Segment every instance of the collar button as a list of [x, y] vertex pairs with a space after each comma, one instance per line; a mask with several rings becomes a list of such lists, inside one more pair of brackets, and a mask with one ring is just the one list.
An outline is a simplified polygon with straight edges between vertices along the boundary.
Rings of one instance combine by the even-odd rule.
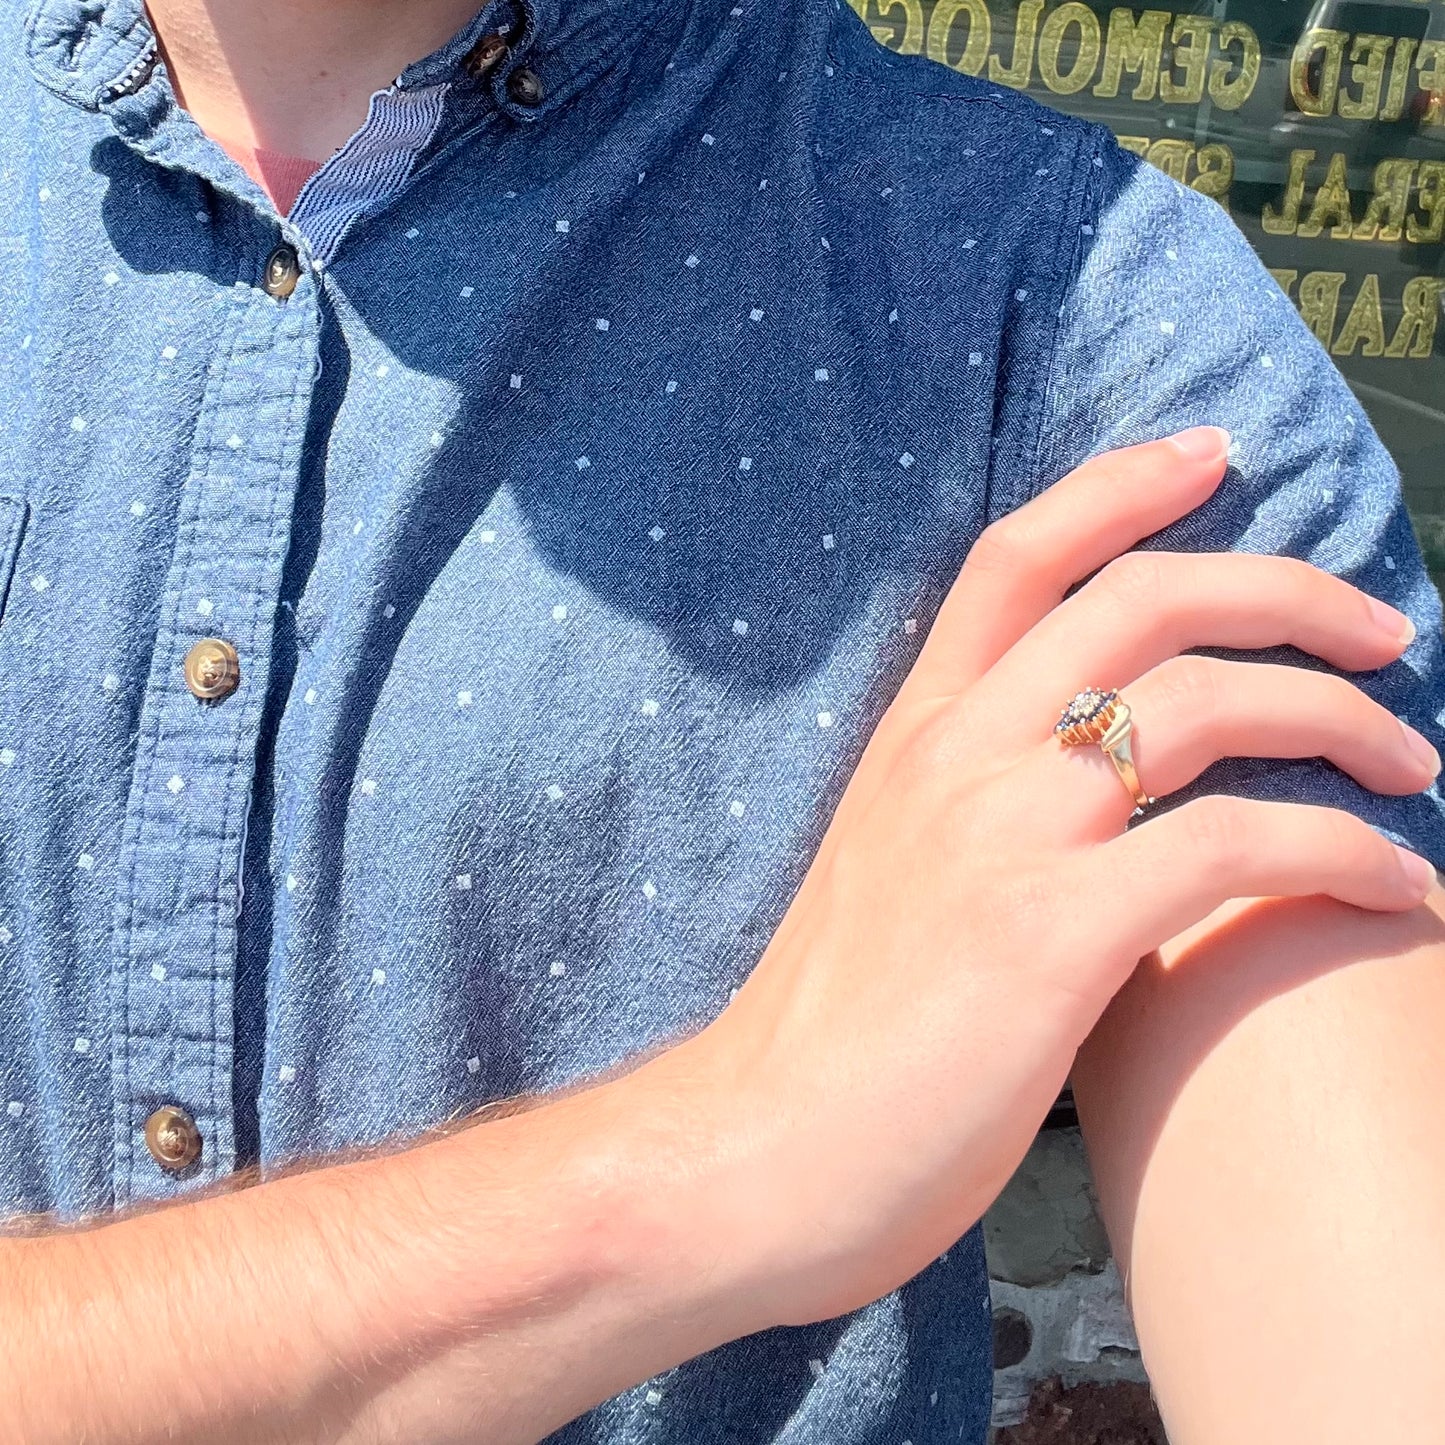
[[527, 107], [534, 107], [540, 105], [544, 97], [545, 93], [540, 77], [530, 67], [520, 66], [508, 76], [507, 87], [508, 93], [514, 102]]
[[463, 68], [474, 77], [481, 78], [494, 69], [507, 51], [508, 45], [504, 36], [500, 34], [490, 34], [483, 37], [462, 59]]

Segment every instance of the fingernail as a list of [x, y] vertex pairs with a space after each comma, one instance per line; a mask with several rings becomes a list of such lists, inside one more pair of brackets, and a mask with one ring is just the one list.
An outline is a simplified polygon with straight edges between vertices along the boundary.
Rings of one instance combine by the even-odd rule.
[[1377, 598], [1370, 598], [1371, 612], [1381, 628], [1387, 632], [1392, 639], [1403, 645], [1408, 645], [1416, 637], [1416, 629], [1411, 619], [1405, 614]]
[[1437, 751], [1422, 734], [1400, 719], [1400, 725], [1408, 748], [1412, 756], [1423, 766], [1429, 769], [1432, 778], [1439, 774], [1441, 767], [1441, 759]]
[[1230, 433], [1222, 428], [1211, 426], [1203, 426], [1188, 429], [1174, 435], [1170, 440], [1186, 456], [1197, 461], [1209, 461], [1221, 459], [1226, 455], [1231, 442]]
[[1412, 892], [1417, 893], [1422, 899], [1429, 893], [1435, 882], [1435, 869], [1428, 859], [1396, 844], [1395, 849], [1402, 871], [1409, 883]]

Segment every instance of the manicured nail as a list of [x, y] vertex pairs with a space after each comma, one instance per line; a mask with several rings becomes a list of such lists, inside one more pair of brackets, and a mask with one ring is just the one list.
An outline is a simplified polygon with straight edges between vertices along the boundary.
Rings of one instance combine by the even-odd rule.
[[1414, 640], [1417, 631], [1410, 617], [1377, 598], [1369, 598], [1371, 611], [1380, 627], [1388, 633], [1392, 639], [1403, 645], [1407, 645]]
[[1407, 747], [1414, 758], [1423, 766], [1428, 768], [1431, 778], [1437, 776], [1441, 769], [1441, 759], [1437, 751], [1421, 733], [1400, 719], [1400, 724]]
[[1423, 899], [1435, 884], [1435, 870], [1432, 864], [1424, 857], [1395, 844], [1395, 849], [1401, 868], [1410, 886], [1411, 891]]
[[1211, 426], [1203, 426], [1188, 429], [1174, 435], [1170, 440], [1185, 456], [1197, 461], [1212, 461], [1221, 459], [1226, 455], [1231, 442], [1230, 433], [1222, 428]]

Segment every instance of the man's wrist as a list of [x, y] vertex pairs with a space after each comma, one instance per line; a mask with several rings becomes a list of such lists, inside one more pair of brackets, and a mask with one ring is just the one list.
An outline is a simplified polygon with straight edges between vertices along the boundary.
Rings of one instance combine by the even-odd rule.
[[[0, 1341], [33, 1367], [0, 1411], [1, 1428], [40, 1442], [90, 1436], [291, 1442], [315, 1438], [320, 1427], [341, 1441], [533, 1442], [610, 1396], [771, 1321], [759, 1312], [758, 1229], [735, 1137], [718, 1123], [734, 1106], [730, 1091], [705, 1081], [714, 1055], [679, 1050], [652, 1058], [626, 1075], [394, 1153], [333, 1163], [80, 1232], [7, 1242], [0, 1266], [11, 1302], [34, 1297], [37, 1310], [0, 1312]], [[91, 1393], [70, 1386], [104, 1368], [109, 1388]]]
[[[443, 1358], [475, 1339], [488, 1340], [488, 1370], [498, 1369], [508, 1336], [531, 1361], [550, 1347], [557, 1356], [552, 1429], [608, 1397], [683, 1361], [772, 1323], [760, 1312], [754, 1260], [763, 1258], [749, 1191], [721, 1123], [728, 1105], [686, 1047], [650, 1058], [626, 1075], [472, 1127], [408, 1153], [405, 1176], [389, 1175], [387, 1186], [424, 1203], [416, 1267], [405, 1307], [417, 1324], [406, 1328], [423, 1359]], [[403, 1388], [381, 1401], [372, 1427], [406, 1415], [408, 1392]], [[537, 1424], [533, 1410], [518, 1400], [517, 1439]], [[488, 1439], [514, 1438], [508, 1423], [492, 1414]], [[395, 1296], [385, 1306], [392, 1331], [398, 1327]], [[423, 1366], [416, 1387], [430, 1389]]]

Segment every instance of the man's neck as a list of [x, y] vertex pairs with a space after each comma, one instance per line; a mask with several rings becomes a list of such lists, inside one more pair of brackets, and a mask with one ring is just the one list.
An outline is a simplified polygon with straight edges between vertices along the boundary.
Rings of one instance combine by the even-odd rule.
[[460, 29], [480, 8], [481, 0], [148, 0], [147, 8], [178, 98], [206, 133], [229, 141], [320, 161], [329, 157], [364, 121], [371, 93], [389, 84], [408, 64], [434, 51]]

